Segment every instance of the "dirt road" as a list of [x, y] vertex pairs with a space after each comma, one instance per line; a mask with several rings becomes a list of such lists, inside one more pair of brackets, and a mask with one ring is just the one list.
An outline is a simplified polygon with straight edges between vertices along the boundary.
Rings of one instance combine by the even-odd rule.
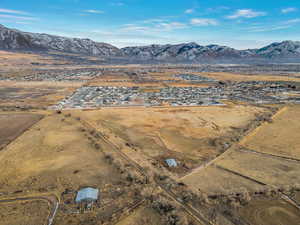
[[33, 201], [38, 200], [47, 201], [51, 206], [52, 204], [52, 208], [47, 219], [47, 222], [45, 222], [45, 225], [52, 225], [58, 209], [59, 205], [59, 201], [56, 196], [52, 195], [48, 195], [50, 196], [44, 196], [26, 197], [22, 197], [7, 199], [0, 200], [0, 204], [7, 203], [9, 203], [19, 201]]

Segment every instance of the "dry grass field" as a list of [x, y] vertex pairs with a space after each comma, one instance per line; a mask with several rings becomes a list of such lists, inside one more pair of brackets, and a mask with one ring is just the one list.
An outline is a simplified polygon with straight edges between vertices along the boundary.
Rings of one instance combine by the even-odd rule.
[[[255, 191], [262, 192], [264, 188], [294, 186], [300, 183], [300, 124], [299, 119], [300, 107], [288, 105], [273, 117], [273, 121], [266, 122], [245, 137], [247, 131], [266, 119], [279, 105], [274, 108], [229, 102], [224, 106], [194, 107], [106, 107], [95, 110], [64, 110], [55, 112], [50, 110], [38, 110], [55, 104], [67, 96], [71, 95], [75, 89], [81, 86], [139, 86], [141, 92], [154, 92], [164, 87], [173, 86], [197, 86], [206, 87], [212, 84], [205, 83], [193, 84], [172, 76], [183, 71], [172, 69], [162, 69], [162, 73], [155, 72], [141, 73], [141, 80], [134, 74], [123, 72], [105, 72], [103, 76], [96, 78], [90, 77], [87, 82], [24, 82], [0, 81], [0, 109], [10, 106], [29, 106], [35, 109], [30, 112], [0, 112], [0, 155], [0, 200], [6, 196], [35, 196], [53, 194], [59, 198], [61, 203], [53, 225], [83, 224], [88, 225], [104, 224], [129, 225], [164, 225], [170, 214], [163, 211], [170, 206], [166, 204], [156, 209], [152, 201], [160, 202], [157, 196], [161, 195], [174, 205], [179, 216], [186, 214], [187, 218], [193, 214], [193, 219], [197, 218], [197, 210], [210, 218], [211, 214], [206, 214], [217, 203], [212, 200], [213, 196], [233, 198], [230, 194], [247, 193], [252, 199], [231, 208], [226, 200], [219, 205], [217, 216], [225, 217], [222, 210], [238, 213], [241, 219], [252, 225], [274, 225], [274, 221], [282, 225], [298, 225], [300, 220], [299, 211], [291, 205], [282, 200], [254, 194]], [[32, 225], [43, 224], [48, 215], [50, 206], [44, 202], [38, 201], [0, 204], [0, 225]], [[1, 71], [10, 71], [12, 65], [23, 66], [29, 70], [36, 66], [32, 62], [43, 62], [47, 64], [46, 68], [56, 68], [52, 59], [42, 59], [38, 56], [22, 54], [6, 56], [0, 51]], [[247, 75], [223, 73], [195, 73], [204, 76], [225, 81], [279, 81], [300, 81], [300, 77], [261, 75]], [[78, 205], [73, 202], [77, 190], [87, 186], [98, 188], [100, 192], [100, 197], [94, 210], [78, 214]], [[144, 67], [138, 65], [122, 66], [95, 66], [87, 66], [87, 68], [108, 68], [137, 70]], [[175, 158], [179, 164], [178, 168], [167, 168], [164, 161], [168, 158]], [[65, 65], [66, 69], [85, 68], [79, 65]], [[295, 201], [300, 202], [300, 193], [293, 193]], [[128, 214], [126, 210], [136, 205], [140, 206]], [[215, 225], [234, 224], [230, 222], [220, 222]], [[151, 189], [152, 196], [148, 197], [147, 188]], [[288, 160], [283, 157], [293, 158], [298, 160]], [[177, 79], [177, 83], [167, 81]], [[199, 202], [193, 205], [193, 200]]]
[[81, 86], [81, 84], [72, 83], [64, 82], [60, 83], [54, 82], [10, 82], [2, 81], [0, 84], [0, 107], [11, 106], [24, 106], [28, 107], [41, 108], [50, 106], [55, 104], [59, 101], [63, 99], [67, 96], [73, 93], [77, 87]]
[[297, 203], [300, 204], [300, 192], [297, 192], [294, 198]]
[[276, 75], [270, 75], [262, 74], [252, 75], [238, 74], [221, 72], [217, 72], [211, 73], [198, 73], [197, 74], [211, 78], [218, 80], [225, 81], [233, 81], [237, 82], [250, 81], [283, 81], [296, 82], [300, 82], [300, 77], [292, 77]]
[[0, 183], [0, 192], [18, 190], [35, 192], [33, 191], [53, 191], [59, 194], [67, 188], [76, 190], [80, 187], [89, 185], [101, 187], [104, 185], [120, 181], [120, 177], [118, 172], [104, 160], [103, 154], [95, 149], [84, 135], [79, 129], [81, 124], [78, 121], [63, 117], [62, 115], [54, 115], [45, 118], [0, 152], [0, 168], [1, 172]]
[[220, 148], [224, 142], [230, 142], [235, 136], [238, 129], [247, 127], [256, 117], [260, 113], [265, 112], [265, 109], [249, 106], [232, 106], [228, 107], [205, 107], [159, 108], [118, 108], [120, 109], [105, 108], [94, 111], [76, 111], [74, 115], [78, 115], [84, 120], [89, 122], [103, 132], [112, 136], [117, 136], [122, 138], [123, 142], [131, 145], [140, 150], [144, 154], [152, 158], [159, 160], [172, 156], [180, 160], [187, 165], [192, 166], [213, 158], [217, 156], [220, 152]]
[[3, 225], [40, 225], [45, 224], [46, 221], [49, 214], [49, 207], [47, 202], [36, 200], [37, 201], [32, 201], [8, 203], [0, 203], [0, 224]]
[[260, 127], [254, 132], [242, 141], [241, 145], [245, 147], [256, 151], [270, 154], [298, 159], [300, 160], [300, 106], [290, 106], [285, 108], [278, 114], [277, 114], [272, 123], [267, 123]]
[[34, 114], [28, 114], [22, 113], [14, 114], [11, 113], [7, 114], [0, 114], [0, 125], [1, 123], [0, 130], [0, 149], [1, 149], [6, 145], [12, 141], [38, 121], [42, 118], [42, 115]]
[[[300, 163], [296, 161], [280, 158], [280, 156], [295, 158], [299, 157], [299, 143], [300, 137], [298, 132], [300, 129], [298, 121], [300, 109], [298, 106], [286, 106], [273, 116], [271, 123], [266, 122], [252, 132], [241, 140], [238, 148], [231, 148], [223, 155], [217, 158], [214, 162], [219, 168], [212, 165], [203, 169], [200, 168], [186, 177], [182, 180], [192, 188], [210, 192], [221, 192], [225, 190], [234, 190], [235, 188], [244, 187], [252, 191], [262, 186], [250, 180], [252, 179], [270, 185], [281, 186], [288, 185], [292, 186], [300, 183], [299, 175], [300, 167]], [[249, 177], [251, 179], [247, 179], [241, 176]], [[255, 150], [255, 152], [250, 150]]]
[[64, 66], [69, 64], [71, 63], [66, 60], [60, 59], [49, 56], [42, 55], [30, 53], [23, 53], [4, 51], [0, 51], [0, 76], [2, 74], [1, 73], [7, 75], [11, 77], [20, 77], [36, 68], [43, 68], [55, 66], [56, 67], [59, 65]]
[[230, 170], [251, 178], [260, 182], [270, 185], [282, 186], [283, 185], [294, 185], [300, 183], [300, 163], [298, 162], [283, 159], [264, 155], [247, 152], [237, 150], [233, 150], [227, 154], [223, 157], [220, 157], [216, 162], [217, 165]]
[[262, 189], [263, 185], [258, 184], [250, 180], [241, 177], [225, 170], [223, 170], [213, 166], [209, 166], [209, 167], [187, 176], [183, 179], [181, 181], [188, 185], [191, 188], [195, 190], [199, 190], [204, 193], [215, 194], [231, 192], [237, 192], [243, 189], [248, 190], [252, 192]]
[[276, 224], [293, 225], [298, 225], [300, 220], [299, 209], [286, 202], [282, 200], [253, 200], [245, 207], [241, 208], [240, 213], [243, 219], [247, 221], [250, 225], [272, 225]]
[[[94, 133], [89, 130], [77, 119], [68, 114], [62, 114], [56, 113], [45, 117], [13, 142], [6, 146], [0, 153], [0, 169], [1, 173], [0, 180], [0, 200], [6, 199], [5, 195], [14, 196], [22, 196], [39, 197], [48, 194], [55, 195], [62, 202], [55, 218], [55, 224], [68, 225], [71, 220], [71, 224], [101, 224], [105, 221], [110, 221], [113, 216], [121, 210], [129, 205], [133, 204], [138, 198], [134, 189], [140, 184], [134, 182], [134, 178], [128, 180], [129, 173], [120, 172], [120, 166], [124, 165], [120, 161], [115, 155], [111, 156], [111, 160], [108, 160], [107, 153], [113, 153], [111, 147], [102, 140], [93, 136]], [[81, 214], [68, 212], [78, 212], [78, 206], [74, 202], [76, 192], [82, 187], [93, 187], [99, 189], [101, 197], [95, 210], [90, 213]], [[27, 218], [21, 209], [15, 211], [15, 217], [20, 218]], [[21, 225], [9, 218], [9, 225]], [[64, 194], [67, 189], [71, 194], [66, 197]], [[42, 224], [44, 223], [27, 222], [26, 224]], [[134, 174], [134, 169], [130, 168], [130, 174]], [[6, 207], [10, 204], [2, 203]]]
[[148, 207], [140, 207], [132, 213], [127, 217], [122, 220], [115, 225], [162, 225], [164, 224], [162, 219], [160, 215], [155, 211], [152, 209]]
[[0, 67], [3, 68], [13, 65], [16, 66], [32, 66], [32, 63], [34, 63], [52, 64], [56, 61], [51, 57], [47, 57], [36, 54], [22, 53], [12, 52], [4, 51], [0, 51]]
[[204, 83], [206, 82], [198, 83], [194, 83], [178, 78], [174, 77], [174, 73], [175, 74], [181, 73], [181, 71], [175, 70], [168, 70], [167, 72], [155, 73], [150, 72], [139, 76], [130, 76], [124, 72], [106, 73], [102, 74], [99, 78], [95, 78], [87, 82], [86, 86], [119, 86], [132, 87], [136, 86], [141, 87], [153, 87], [157, 88], [172, 87], [200, 87], [205, 88], [209, 87], [213, 85], [213, 83]]

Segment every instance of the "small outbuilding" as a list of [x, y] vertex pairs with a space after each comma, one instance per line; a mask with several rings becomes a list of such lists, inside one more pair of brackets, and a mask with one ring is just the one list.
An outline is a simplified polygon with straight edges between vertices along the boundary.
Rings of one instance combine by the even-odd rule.
[[177, 167], [178, 165], [175, 159], [166, 159], [165, 162], [168, 166], [169, 167]]
[[89, 202], [96, 202], [98, 199], [99, 190], [94, 188], [88, 187], [86, 188], [84, 188], [78, 191], [76, 197], [75, 201], [76, 203]]

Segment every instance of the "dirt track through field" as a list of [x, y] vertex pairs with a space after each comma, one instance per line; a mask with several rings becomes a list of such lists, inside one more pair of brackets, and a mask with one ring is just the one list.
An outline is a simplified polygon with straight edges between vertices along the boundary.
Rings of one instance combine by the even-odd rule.
[[56, 196], [52, 195], [48, 195], [50, 196], [44, 196], [26, 197], [21, 197], [9, 199], [4, 199], [0, 200], [0, 204], [2, 204], [21, 201], [33, 201], [38, 200], [47, 201], [51, 206], [52, 204], [52, 208], [47, 219], [47, 223], [44, 224], [51, 225], [52, 225], [58, 209], [59, 203], [59, 201]]
[[29, 130], [36, 124], [45, 116], [37, 114], [22, 113], [18, 113], [20, 114], [14, 113], [16, 114], [0, 114], [0, 121], [1, 125], [0, 130], [0, 151], [24, 133]]
[[253, 225], [272, 225], [276, 224], [281, 225], [299, 225], [300, 217], [298, 209], [286, 202], [281, 200], [256, 200], [251, 203], [247, 206], [241, 210], [241, 216], [249, 223]]
[[[252, 132], [247, 135], [241, 140], [239, 144], [242, 145], [244, 145], [248, 140], [250, 138], [256, 135], [258, 132], [263, 126], [264, 125], [268, 123], [269, 122], [265, 122], [261, 124], [259, 125], [261, 126], [259, 126], [253, 130], [252, 131]], [[287, 111], [288, 107], [285, 106], [283, 107], [276, 112], [271, 118], [273, 120], [274, 120], [279, 116], [286, 111]]]
[[[260, 127], [265, 123], [261, 123], [257, 125], [259, 126], [253, 127], [246, 132], [245, 132], [243, 137], [240, 142], [236, 143], [232, 145], [228, 148], [224, 152], [214, 159], [192, 170], [191, 172], [184, 176], [180, 177], [179, 181], [181, 181], [188, 177], [193, 175], [197, 173], [207, 167], [213, 164], [218, 160], [228, 154], [235, 146], [239, 146], [242, 141], [250, 135], [252, 135], [252, 133], [256, 133], [259, 128]], [[277, 115], [281, 113], [285, 110], [285, 107], [275, 113], [271, 118], [273, 118]]]
[[244, 147], [240, 149], [236, 149], [239, 151], [251, 153], [256, 154], [272, 157], [276, 158], [280, 158], [286, 160], [295, 161], [300, 163], [300, 160], [298, 159], [293, 158], [289, 157], [282, 156], [278, 155], [276, 155], [269, 153], [259, 152], [251, 149], [245, 148]]
[[[160, 187], [165, 193], [180, 205], [184, 208], [187, 213], [202, 225], [213, 225], [212, 223], [204, 218], [198, 210], [189, 205], [185, 204], [178, 200], [178, 197], [172, 192], [167, 189], [156, 180], [155, 181], [156, 185]], [[96, 128], [89, 123], [81, 119], [80, 122], [88, 129], [92, 129], [97, 131], [103, 141], [110, 145], [116, 152], [120, 154], [122, 158], [123, 158], [131, 164], [144, 176], [145, 176], [147, 181], [149, 180], [148, 176], [143, 167], [142, 167], [136, 162], [130, 158], [124, 153], [120, 150], [118, 146], [117, 146], [111, 142]]]

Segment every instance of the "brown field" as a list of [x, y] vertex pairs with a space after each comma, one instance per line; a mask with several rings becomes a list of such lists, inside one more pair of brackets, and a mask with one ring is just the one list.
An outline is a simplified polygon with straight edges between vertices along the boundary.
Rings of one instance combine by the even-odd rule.
[[230, 142], [232, 137], [236, 137], [238, 128], [244, 128], [256, 118], [257, 114], [264, 112], [264, 109], [248, 106], [233, 106], [227, 107], [209, 107], [155, 108], [102, 108], [101, 110], [89, 111], [75, 111], [74, 115], [79, 116], [86, 121], [110, 137], [111, 141], [124, 147], [129, 144], [142, 155], [158, 161], [164, 165], [164, 159], [172, 157], [177, 159], [182, 167], [182, 171], [173, 171], [184, 174], [187, 170], [216, 157], [220, 152], [224, 142]]
[[300, 204], [300, 191], [299, 191], [296, 193], [294, 198], [297, 203]]
[[43, 57], [39, 55], [35, 54], [23, 53], [10, 52], [4, 51], [0, 51], [0, 65], [2, 68], [6, 66], [8, 66], [12, 64], [18, 66], [18, 65], [22, 66], [27, 65], [31, 65], [32, 62], [44, 62], [44, 63], [48, 62], [52, 62], [54, 60], [50, 57]]
[[94, 79], [96, 80], [92, 80], [87, 83], [86, 86], [107, 86], [124, 87], [149, 87], [154, 86], [157, 88], [162, 88], [166, 86], [160, 83], [151, 83], [147, 82], [139, 83], [133, 82], [132, 80], [124, 81], [125, 82], [116, 80], [115, 81], [109, 80], [102, 80]]
[[276, 224], [289, 225], [298, 225], [300, 220], [299, 210], [295, 207], [288, 203], [282, 200], [253, 200], [246, 206], [241, 209], [239, 213], [249, 224], [254, 225], [272, 225]]
[[[300, 108], [296, 106], [287, 106], [273, 118], [273, 123], [265, 123], [240, 142], [246, 131], [263, 119], [262, 114], [269, 114], [272, 110], [265, 107], [252, 106], [245, 103], [238, 104], [230, 102], [224, 106], [196, 107], [130, 107], [102, 108], [95, 110], [68, 110], [60, 112], [36, 110], [30, 113], [0, 113], [0, 147], [6, 145], [0, 153], [0, 198], [9, 195], [28, 195], [36, 197], [48, 194], [53, 194], [59, 198], [60, 206], [53, 225], [83, 224], [88, 225], [104, 224], [131, 225], [165, 225], [168, 213], [162, 214], [151, 207], [149, 198], [144, 202], [149, 185], [153, 198], [161, 194], [170, 197], [170, 190], [174, 190], [174, 197], [167, 199], [176, 205], [179, 217], [183, 215], [184, 206], [191, 206], [210, 218], [216, 203], [219, 217], [224, 219], [220, 208], [239, 213], [240, 218], [252, 225], [273, 225], [274, 223], [294, 225], [299, 224], [299, 211], [286, 201], [256, 197], [247, 203], [242, 203], [234, 209], [229, 207], [229, 202], [217, 203], [209, 199], [200, 206], [200, 198], [216, 194], [225, 194], [247, 190], [250, 193], [274, 186], [294, 186], [300, 183], [300, 163], [296, 160], [283, 159], [279, 156], [300, 159], [300, 124], [299, 119]], [[29, 106], [38, 108], [51, 106], [72, 93], [77, 88], [83, 85], [98, 86], [139, 86], [142, 92], [154, 92], [166, 86], [197, 86], [206, 87], [211, 84], [193, 84], [172, 76], [181, 70], [169, 69], [161, 69], [165, 72], [144, 74], [144, 80], [136, 79], [135, 75], [128, 76], [126, 72], [108, 73], [98, 79], [93, 78], [87, 82], [24, 82], [0, 81], [0, 107], [11, 106]], [[44, 202], [38, 201], [0, 204], [0, 225], [14, 225], [43, 224], [48, 215], [50, 206]], [[73, 202], [77, 190], [87, 186], [97, 187], [100, 191], [100, 197], [96, 207], [91, 211], [84, 213], [78, 213], [78, 205]], [[300, 77], [231, 74], [227, 73], [195, 73], [219, 80], [240, 81], [260, 80], [275, 81], [300, 81]], [[29, 70], [35, 66], [30, 63], [38, 61], [41, 56], [11, 55], [7, 62], [15, 60], [15, 64]], [[124, 68], [133, 70], [143, 68], [139, 65], [121, 66], [94, 66], [87, 66], [87, 68]], [[164, 161], [167, 158], [175, 158], [179, 164], [178, 168], [167, 168]], [[147, 174], [147, 184], [135, 178], [135, 173], [139, 179], [137, 169], [143, 174]], [[137, 203], [144, 203], [128, 215], [126, 210]], [[198, 199], [187, 200], [191, 190], [200, 195]], [[69, 69], [84, 68], [79, 65], [64, 66]], [[293, 198], [300, 202], [300, 193], [293, 193]], [[46, 68], [57, 68], [46, 60], [48, 64]], [[9, 62], [2, 70], [10, 71]], [[133, 172], [132, 182], [126, 172]], [[234, 224], [229, 222], [219, 222], [215, 224]], [[177, 84], [165, 80], [178, 80]], [[71, 195], [62, 194], [70, 191]], [[15, 74], [21, 75], [20, 71]]]
[[238, 82], [247, 81], [285, 81], [296, 82], [300, 82], [300, 78], [284, 76], [276, 75], [270, 75], [262, 74], [254, 75], [236, 74], [232, 73], [218, 72], [213, 73], [209, 72], [211, 73], [197, 73], [200, 75], [204, 76], [218, 80], [225, 81], [234, 81]]
[[298, 162], [283, 159], [252, 153], [235, 150], [233, 150], [227, 154], [223, 157], [220, 157], [216, 162], [217, 165], [230, 170], [251, 178], [260, 182], [271, 185], [291, 185], [300, 184], [300, 163]]
[[41, 225], [46, 223], [48, 215], [49, 215], [49, 207], [47, 203], [47, 202], [46, 202], [38, 200], [34, 201], [19, 202], [9, 203], [0, 203], [0, 221], [1, 225], [36, 225]]
[[162, 225], [164, 224], [161, 217], [157, 212], [152, 209], [148, 207], [140, 207], [132, 213], [127, 217], [122, 220], [115, 225]]
[[[101, 187], [106, 184], [117, 182], [121, 179], [118, 172], [104, 160], [103, 154], [95, 149], [81, 131], [79, 131], [80, 125], [78, 121], [66, 118], [63, 122], [63, 115], [55, 115], [44, 118], [29, 131], [25, 133], [0, 152], [0, 168], [1, 172], [0, 183], [0, 192], [18, 190], [35, 192], [33, 191], [54, 191], [60, 194], [66, 187], [75, 190], [82, 186], [89, 186], [89, 185]], [[107, 147], [103, 144], [103, 148]]]
[[300, 159], [300, 106], [291, 106], [290, 107], [286, 107], [274, 118], [272, 123], [267, 123], [262, 126], [242, 141], [242, 146], [257, 151], [274, 155], [283, 156], [298, 159]]
[[[72, 224], [103, 224], [103, 221], [110, 221], [112, 217], [121, 210], [134, 202], [138, 200], [135, 190], [139, 184], [132, 182], [129, 186], [126, 174], [122, 174], [116, 165], [107, 159], [104, 152], [113, 152], [110, 146], [100, 139], [92, 138], [90, 131], [82, 125], [80, 121], [73, 117], [65, 114], [55, 114], [47, 116], [13, 142], [8, 145], [4, 150], [0, 151], [0, 169], [1, 173], [0, 182], [0, 189], [1, 197], [8, 195], [13, 196], [17, 195], [23, 197], [29, 195], [32, 197], [39, 197], [48, 194], [54, 195], [61, 200], [61, 204], [56, 216], [54, 223], [63, 225]], [[91, 187], [98, 188], [101, 194], [96, 208], [89, 213], [69, 213], [78, 211], [78, 204], [74, 203], [76, 191], [83, 187]], [[16, 211], [16, 217], [23, 218], [22, 212]], [[114, 156], [113, 159], [120, 163], [120, 159]], [[67, 195], [63, 194], [67, 189], [71, 194]], [[17, 223], [12, 223], [12, 225], [20, 225]], [[131, 168], [131, 172], [134, 172], [134, 168]], [[34, 225], [43, 223], [31, 223]], [[94, 144], [97, 143], [98, 147]]]
[[263, 186], [252, 181], [226, 171], [213, 166], [209, 166], [209, 167], [187, 176], [183, 179], [181, 181], [188, 185], [191, 188], [205, 193], [214, 194], [238, 191], [242, 189], [246, 189], [252, 192], [257, 190], [261, 190]]
[[43, 67], [60, 64], [60, 65], [69, 64], [69, 62], [65, 60], [60, 59], [56, 59], [50, 56], [41, 55], [30, 53], [21, 53], [4, 51], [0, 51], [0, 68], [1, 68], [0, 72], [5, 72], [6, 75], [10, 75], [10, 77], [13, 77], [22, 76], [24, 73], [36, 68], [43, 66]]
[[12, 141], [38, 121], [42, 118], [42, 116], [37, 114], [26, 114], [22, 113], [16, 114], [8, 113], [10, 114], [0, 114], [0, 122], [1, 126], [0, 127], [0, 150], [6, 145]]
[[40, 108], [50, 106], [55, 104], [59, 101], [63, 99], [67, 96], [71, 94], [76, 90], [74, 89], [80, 85], [78, 84], [73, 84], [65, 82], [60, 84], [56, 82], [28, 82], [25, 86], [24, 83], [26, 82], [8, 82], [2, 81], [4, 82], [0, 82], [1, 87], [0, 88], [0, 106], [4, 107], [5, 106], [27, 106]]
[[[175, 70], [171, 70], [167, 72], [157, 73], [150, 73], [144, 74], [144, 77], [139, 80], [134, 80], [135, 77], [131, 77], [124, 73], [118, 73], [108, 74], [104, 73], [101, 77], [90, 80], [86, 85], [89, 86], [119, 86], [132, 87], [136, 86], [143, 87], [153, 87], [157, 88], [170, 87], [200, 87], [204, 88], [214, 85], [210, 83], [193, 83], [183, 80], [179, 78], [174, 78], [173, 75], [180, 72]], [[175, 82], [168, 82], [168, 80], [177, 81]]]

